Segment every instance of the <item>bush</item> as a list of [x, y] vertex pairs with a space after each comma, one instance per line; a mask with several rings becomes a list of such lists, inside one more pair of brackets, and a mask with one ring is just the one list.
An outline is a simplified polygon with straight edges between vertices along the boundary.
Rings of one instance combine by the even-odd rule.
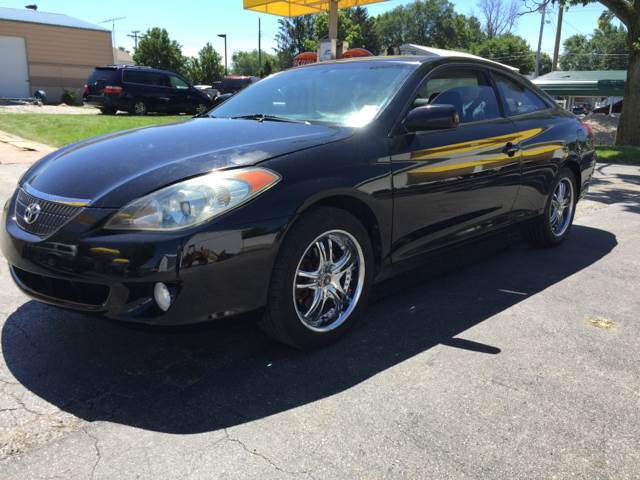
[[67, 90], [65, 89], [61, 97], [61, 102], [64, 103], [68, 105], [77, 105], [79, 104], [78, 97], [77, 93], [75, 91], [71, 90]]

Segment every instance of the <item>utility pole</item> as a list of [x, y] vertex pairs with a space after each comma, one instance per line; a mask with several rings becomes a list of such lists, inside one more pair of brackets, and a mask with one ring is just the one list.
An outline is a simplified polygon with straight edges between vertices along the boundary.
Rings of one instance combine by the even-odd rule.
[[258, 68], [257, 72], [259, 77], [261, 71], [262, 64], [261, 55], [261, 20], [259, 16], [258, 21]]
[[225, 52], [225, 76], [229, 75], [228, 74], [228, 69], [227, 50], [227, 35], [225, 34], [218, 34], [218, 37], [223, 38], [224, 38], [224, 42], [225, 48], [224, 46]]
[[559, 5], [558, 17], [557, 22], [556, 35], [554, 48], [552, 64], [551, 70], [553, 71], [557, 70], [559, 51], [561, 38], [561, 34], [563, 18], [563, 12], [564, 8], [562, 2]]
[[138, 41], [138, 40], [144, 36], [138, 34], [140, 34], [140, 31], [136, 30], [134, 31], [133, 31], [129, 34], [127, 36], [134, 39], [134, 49], [137, 49]]
[[541, 6], [541, 22], [540, 27], [538, 44], [536, 56], [535, 67], [535, 74], [534, 78], [537, 78], [539, 76], [539, 72], [541, 52], [541, 47], [544, 28], [545, 21], [546, 7], [546, 0]]

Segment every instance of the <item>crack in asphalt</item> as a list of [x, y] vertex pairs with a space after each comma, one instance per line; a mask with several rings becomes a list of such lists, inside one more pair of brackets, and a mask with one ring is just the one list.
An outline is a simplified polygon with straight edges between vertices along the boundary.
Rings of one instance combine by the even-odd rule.
[[86, 427], [83, 427], [82, 430], [93, 442], [93, 446], [96, 454], [96, 459], [92, 467], [90, 477], [91, 479], [95, 478], [95, 473], [98, 466], [102, 458], [102, 455], [99, 446], [99, 440], [94, 434], [90, 433]]
[[232, 437], [229, 433], [227, 428], [224, 429], [225, 438], [222, 439], [215, 443], [222, 441], [227, 441], [235, 443], [241, 446], [243, 450], [253, 456], [260, 458], [266, 462], [277, 471], [285, 474], [295, 476], [302, 475], [306, 475], [311, 478], [314, 478], [311, 471], [306, 470], [300, 471], [289, 471], [282, 468], [278, 465], [271, 459], [267, 456], [255, 450], [250, 449], [243, 441], [237, 438]]

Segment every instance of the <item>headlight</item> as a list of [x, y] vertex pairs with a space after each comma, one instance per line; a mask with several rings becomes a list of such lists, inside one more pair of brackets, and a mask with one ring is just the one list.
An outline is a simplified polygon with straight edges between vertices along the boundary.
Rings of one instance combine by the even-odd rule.
[[105, 228], [110, 229], [125, 230], [175, 231], [201, 224], [250, 200], [277, 183], [281, 179], [278, 174], [262, 168], [247, 168], [234, 170], [214, 172], [196, 177], [164, 188], [132, 202], [124, 207], [110, 219]]

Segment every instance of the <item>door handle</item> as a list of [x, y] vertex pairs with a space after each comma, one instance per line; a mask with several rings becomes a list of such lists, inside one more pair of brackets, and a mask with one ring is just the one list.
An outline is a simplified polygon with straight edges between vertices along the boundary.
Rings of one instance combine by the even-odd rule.
[[509, 156], [509, 157], [513, 157], [515, 154], [521, 150], [521, 148], [519, 144], [515, 144], [511, 142], [508, 142], [503, 149], [503, 152]]

